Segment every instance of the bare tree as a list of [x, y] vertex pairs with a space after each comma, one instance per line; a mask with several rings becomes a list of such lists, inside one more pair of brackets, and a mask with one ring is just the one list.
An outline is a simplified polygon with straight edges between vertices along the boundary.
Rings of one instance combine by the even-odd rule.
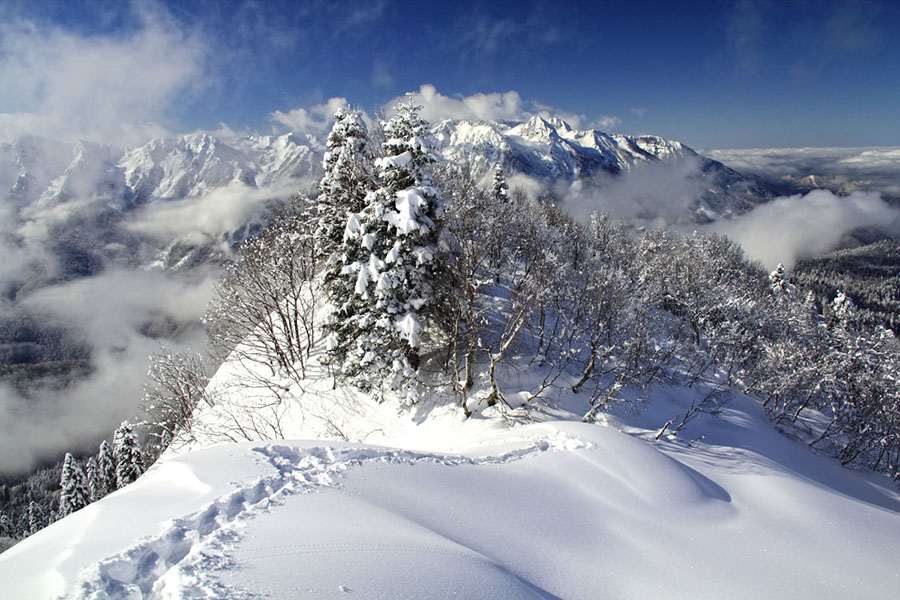
[[152, 357], [144, 396], [143, 407], [146, 417], [145, 423], [149, 434], [157, 439], [159, 453], [173, 440], [188, 441], [193, 439], [192, 431], [195, 411], [201, 403], [212, 407], [213, 401], [207, 390], [209, 378], [206, 367], [200, 355], [177, 353], [166, 350]]
[[218, 358], [223, 359], [228, 355], [246, 364], [247, 384], [271, 387], [274, 376], [283, 374], [298, 382], [305, 378], [307, 361], [316, 338], [315, 317], [320, 294], [320, 285], [316, 277], [319, 268], [314, 231], [316, 224], [311, 205], [302, 198], [296, 197], [277, 214], [272, 224], [257, 237], [243, 245], [236, 261], [227, 266], [206, 318], [211, 345]]

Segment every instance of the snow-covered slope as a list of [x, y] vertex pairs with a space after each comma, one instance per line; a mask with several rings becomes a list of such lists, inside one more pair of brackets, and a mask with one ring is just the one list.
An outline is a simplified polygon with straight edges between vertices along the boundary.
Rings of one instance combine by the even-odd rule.
[[311, 140], [302, 140], [290, 134], [279, 136], [245, 136], [226, 142], [206, 133], [196, 133], [169, 140], [156, 139], [127, 152], [120, 161], [127, 183], [139, 200], [160, 199], [175, 199], [196, 197], [236, 182], [252, 187], [262, 187], [310, 176], [317, 171], [322, 156], [311, 148]]
[[403, 448], [321, 440], [220, 444], [165, 458], [139, 481], [35, 534], [0, 556], [3, 593], [11, 598], [296, 598], [300, 597], [431, 598], [816, 598], [894, 598], [900, 579], [895, 560], [900, 548], [900, 495], [884, 477], [849, 471], [775, 432], [754, 400], [738, 396], [717, 415], [700, 415], [680, 437], [653, 441], [653, 430], [702, 391], [659, 387], [651, 405], [636, 413], [629, 405], [602, 425], [582, 423], [563, 407], [529, 417], [539, 422], [515, 426], [486, 410], [466, 421], [454, 410], [393, 409], [396, 435], [421, 427], [427, 434]]

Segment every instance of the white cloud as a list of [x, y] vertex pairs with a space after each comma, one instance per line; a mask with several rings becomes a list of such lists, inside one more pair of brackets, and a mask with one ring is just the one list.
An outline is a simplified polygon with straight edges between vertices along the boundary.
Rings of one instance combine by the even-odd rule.
[[787, 177], [802, 178], [811, 175], [833, 179], [835, 183], [846, 182], [841, 186], [848, 190], [877, 191], [895, 196], [900, 195], [900, 147], [824, 148], [726, 149], [705, 151], [706, 156], [720, 161], [741, 172], [755, 174], [772, 179]]
[[[58, 457], [62, 452], [95, 449], [98, 438], [109, 435], [120, 421], [138, 416], [150, 355], [160, 350], [162, 343], [175, 349], [202, 348], [205, 335], [198, 327], [184, 329], [184, 323], [196, 323], [204, 312], [218, 278], [217, 271], [196, 272], [189, 278], [156, 271], [110, 271], [97, 276], [40, 289], [29, 296], [22, 304], [35, 314], [47, 315], [81, 332], [91, 349], [92, 372], [88, 378], [69, 384], [63, 393], [49, 389], [30, 388], [27, 399], [0, 381], [0, 474], [28, 470], [41, 460]], [[153, 340], [142, 333], [143, 327], [154, 318], [182, 324], [170, 338]]]
[[31, 133], [57, 139], [85, 138], [120, 145], [133, 145], [162, 132], [170, 110], [180, 97], [203, 86], [207, 50], [200, 38], [177, 25], [163, 13], [145, 10], [140, 13], [141, 27], [132, 35], [85, 36], [50, 26], [40, 26], [28, 21], [16, 20], [0, 25], [0, 106], [0, 135]]
[[166, 241], [175, 240], [200, 245], [221, 238], [222, 234], [235, 231], [242, 226], [253, 221], [263, 213], [267, 201], [286, 198], [298, 188], [297, 182], [291, 182], [280, 187], [253, 188], [241, 183], [235, 182], [227, 186], [215, 189], [201, 197], [151, 203], [130, 215], [125, 225], [128, 230], [151, 236]]
[[628, 221], [636, 225], [657, 226], [675, 225], [689, 221], [697, 200], [708, 186], [706, 180], [702, 176], [700, 159], [692, 157], [684, 157], [675, 161], [658, 161], [635, 165], [633, 169], [615, 176], [601, 172], [591, 179], [580, 179], [570, 183], [558, 182], [553, 193], [562, 200], [561, 207], [575, 218], [586, 222], [590, 215], [596, 211], [607, 212], [614, 218]]
[[287, 112], [275, 111], [270, 115], [270, 120], [278, 124], [287, 130], [295, 133], [321, 136], [330, 130], [335, 112], [339, 109], [350, 105], [345, 98], [335, 97], [330, 99], [325, 103], [306, 108], [295, 108]]
[[818, 255], [833, 250], [844, 235], [859, 227], [896, 225], [900, 219], [900, 211], [888, 206], [877, 193], [856, 192], [843, 198], [825, 190], [815, 190], [803, 196], [782, 197], [757, 207], [749, 213], [734, 219], [723, 219], [711, 225], [710, 229], [727, 236], [739, 243], [751, 259], [758, 260], [771, 269], [781, 263], [790, 268], [801, 258]]
[[[412, 96], [413, 101], [423, 107], [421, 114], [423, 118], [432, 123], [437, 123], [444, 120], [509, 121], [524, 121], [536, 115], [546, 118], [557, 117], [567, 122], [575, 129], [593, 128], [605, 130], [615, 129], [621, 122], [615, 117], [602, 115], [595, 119], [589, 119], [584, 115], [552, 107], [535, 101], [523, 100], [518, 92], [510, 91], [503, 93], [478, 93], [467, 96], [452, 97], [443, 95], [431, 84], [424, 84]], [[388, 108], [406, 100], [406, 95], [394, 99], [387, 103]]]

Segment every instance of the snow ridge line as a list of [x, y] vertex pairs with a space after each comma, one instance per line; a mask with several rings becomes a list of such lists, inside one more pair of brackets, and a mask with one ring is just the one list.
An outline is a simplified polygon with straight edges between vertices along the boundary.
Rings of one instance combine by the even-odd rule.
[[314, 492], [319, 489], [339, 487], [338, 481], [348, 469], [372, 462], [395, 464], [429, 463], [449, 466], [506, 464], [551, 451], [586, 449], [590, 444], [560, 431], [556, 436], [535, 439], [529, 446], [494, 456], [472, 457], [371, 447], [322, 447], [304, 448], [273, 444], [252, 448], [276, 469], [277, 474], [259, 478], [250, 485], [226, 494], [195, 513], [172, 520], [160, 534], [139, 541], [133, 546], [115, 555], [99, 561], [83, 571], [71, 597], [81, 600], [114, 600], [212, 598], [251, 599], [255, 594], [225, 586], [215, 578], [214, 572], [231, 567], [230, 550], [240, 537], [240, 530], [247, 521], [279, 505], [281, 496]]

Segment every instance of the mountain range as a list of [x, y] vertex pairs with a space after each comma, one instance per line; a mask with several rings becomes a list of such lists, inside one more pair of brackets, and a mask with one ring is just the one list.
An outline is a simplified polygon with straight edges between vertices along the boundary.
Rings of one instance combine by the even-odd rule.
[[[200, 132], [166, 139], [154, 139], [141, 146], [125, 150], [90, 142], [60, 143], [34, 137], [23, 137], [0, 145], [0, 189], [23, 221], [36, 212], [80, 200], [92, 206], [103, 205], [122, 211], [147, 203], [200, 197], [216, 189], [235, 185], [258, 189], [290, 187], [306, 192], [318, 175], [325, 146], [310, 135], [216, 135]], [[444, 121], [433, 126], [435, 149], [443, 158], [466, 163], [479, 175], [500, 164], [507, 175], [521, 174], [543, 181], [572, 181], [604, 175], [622, 175], [647, 166], [692, 162], [705, 189], [698, 201], [698, 218], [717, 218], [728, 213], [740, 213], [773, 195], [761, 180], [743, 175], [714, 160], [702, 156], [687, 146], [655, 136], [613, 135], [594, 130], [575, 130], [562, 120], [536, 116], [523, 123]]]

